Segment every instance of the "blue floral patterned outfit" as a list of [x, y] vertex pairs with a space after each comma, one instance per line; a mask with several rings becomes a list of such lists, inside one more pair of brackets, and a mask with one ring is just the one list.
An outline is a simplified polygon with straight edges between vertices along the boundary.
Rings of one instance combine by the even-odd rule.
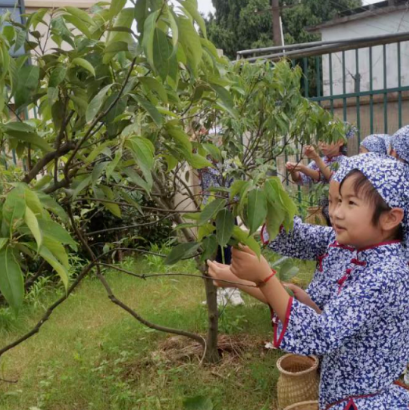
[[[308, 165], [308, 168], [319, 172], [319, 178], [317, 182], [310, 177], [301, 172], [300, 171], [300, 175], [301, 179], [298, 184], [301, 185], [308, 185], [314, 183], [330, 183], [322, 174], [320, 170], [315, 161], [311, 161]], [[331, 169], [335, 171], [337, 166], [345, 157], [344, 155], [337, 155], [339, 156], [331, 157], [325, 156], [321, 158], [325, 165]]]
[[[401, 243], [389, 243], [358, 252], [358, 258], [351, 259], [350, 272], [339, 292], [339, 287], [325, 304], [322, 314], [317, 314], [313, 309], [295, 300], [289, 305], [288, 320], [283, 326], [275, 320], [275, 346], [289, 352], [305, 355], [318, 355], [323, 356], [321, 371], [320, 398], [320, 409], [344, 410], [351, 398], [359, 410], [407, 409], [409, 405], [409, 393], [393, 385], [393, 381], [401, 375], [406, 367], [409, 354], [409, 270], [403, 256], [403, 249]], [[359, 396], [375, 395], [370, 397]]]
[[[391, 241], [350, 252], [351, 259], [336, 279], [328, 288], [329, 294], [324, 303], [322, 313], [318, 314], [311, 308], [290, 298], [284, 325], [273, 316], [275, 346], [292, 353], [323, 356], [319, 400], [320, 410], [368, 410], [409, 409], [409, 392], [393, 383], [402, 373], [406, 366], [409, 356], [409, 269], [404, 253], [404, 247], [400, 241]], [[404, 242], [409, 242], [409, 187], [402, 165], [397, 161], [376, 157], [366, 156], [353, 164], [351, 169], [359, 169], [368, 179], [389, 206], [404, 208], [403, 233]]]
[[374, 152], [382, 155], [386, 155], [387, 153], [386, 137], [388, 137], [384, 134], [373, 134], [368, 136], [362, 141], [360, 145], [365, 148], [370, 152]]
[[394, 149], [400, 158], [408, 164], [409, 164], [409, 125], [407, 125], [398, 130], [392, 137], [391, 143], [392, 149]]
[[335, 239], [335, 231], [330, 227], [326, 227], [304, 223], [297, 216], [294, 220], [294, 229], [288, 233], [283, 229], [274, 240], [270, 242], [268, 240], [268, 234], [264, 227], [262, 230], [262, 239], [264, 244], [268, 244], [268, 248], [281, 255], [296, 258], [303, 260], [316, 260], [317, 264], [312, 280], [306, 290], [310, 297], [317, 305], [322, 310], [333, 293], [340, 288], [343, 275], [347, 265], [353, 257], [354, 249], [350, 247], [339, 244]]
[[227, 170], [232, 168], [232, 166], [228, 164], [214, 163], [214, 168], [207, 167], [199, 171], [199, 174], [201, 185], [203, 197], [203, 204], [206, 204], [211, 193], [210, 189], [213, 188], [222, 187], [229, 188], [234, 180], [234, 179], [230, 177], [226, 178], [223, 174]]

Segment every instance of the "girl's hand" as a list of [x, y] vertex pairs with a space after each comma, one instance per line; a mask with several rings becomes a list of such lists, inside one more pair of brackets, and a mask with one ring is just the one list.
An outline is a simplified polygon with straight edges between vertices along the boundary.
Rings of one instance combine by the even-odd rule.
[[293, 292], [295, 298], [300, 302], [304, 304], [308, 304], [307, 302], [311, 301], [311, 299], [307, 292], [298, 286], [294, 284], [290, 283], [283, 283], [283, 286], [289, 289]]
[[213, 261], [207, 260], [207, 264], [209, 268], [208, 271], [209, 275], [214, 279], [213, 283], [216, 287], [227, 288], [231, 287], [234, 288], [238, 286], [229, 282], [240, 283], [240, 279], [235, 275], [231, 272], [230, 265], [226, 265]]
[[286, 169], [290, 172], [302, 172], [303, 168], [303, 164], [295, 163], [291, 162], [287, 162], [286, 165]]
[[319, 156], [314, 147], [310, 145], [306, 146], [305, 145], [304, 151], [304, 155], [308, 158], [314, 160]]
[[298, 286], [291, 283], [283, 283], [283, 287], [290, 289], [293, 293], [295, 298], [301, 303], [314, 309], [317, 313], [321, 314], [321, 311], [315, 303], [310, 297], [307, 292]]
[[255, 283], [258, 285], [262, 283], [265, 279], [271, 275], [272, 270], [267, 261], [262, 255], [259, 260], [254, 252], [250, 250], [250, 248], [240, 245], [240, 249], [232, 248], [232, 259], [231, 272], [235, 275], [241, 279], [247, 280]]

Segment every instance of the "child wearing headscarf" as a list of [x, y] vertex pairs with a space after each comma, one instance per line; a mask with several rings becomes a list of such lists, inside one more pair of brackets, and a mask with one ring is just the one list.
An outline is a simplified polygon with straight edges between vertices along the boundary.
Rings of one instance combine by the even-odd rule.
[[359, 151], [361, 154], [364, 153], [372, 152], [376, 153], [380, 155], [387, 155], [387, 148], [385, 136], [384, 134], [373, 134], [368, 136], [361, 142]]
[[392, 136], [391, 145], [391, 155], [402, 162], [409, 166], [409, 124], [400, 129]]
[[232, 272], [240, 278], [256, 284], [274, 311], [274, 341], [276, 346], [293, 353], [308, 355], [323, 355], [320, 391], [320, 409], [344, 410], [407, 409], [409, 404], [409, 392], [393, 384], [404, 370], [409, 352], [409, 270], [403, 252], [401, 236], [405, 242], [409, 239], [408, 216], [408, 199], [409, 187], [402, 164], [392, 159], [376, 159], [354, 166], [342, 181], [340, 190], [341, 200], [333, 214], [337, 242], [355, 248], [356, 256], [351, 259], [349, 265], [343, 274], [342, 283], [338, 282], [321, 312], [289, 296], [273, 273], [264, 258], [259, 259], [247, 248], [233, 251]]

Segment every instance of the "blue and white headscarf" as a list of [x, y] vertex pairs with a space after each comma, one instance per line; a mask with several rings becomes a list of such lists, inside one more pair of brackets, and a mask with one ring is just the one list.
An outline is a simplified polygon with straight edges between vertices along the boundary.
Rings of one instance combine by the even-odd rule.
[[353, 137], [357, 134], [358, 130], [355, 126], [352, 125], [347, 122], [344, 122], [345, 126], [347, 127], [347, 131], [345, 136], [347, 140]]
[[400, 159], [404, 160], [409, 165], [409, 125], [406, 125], [397, 131], [392, 137], [391, 145], [392, 149], [396, 152]]
[[370, 152], [379, 153], [377, 154], [386, 155], [387, 153], [387, 148], [384, 136], [384, 134], [373, 134], [368, 136], [362, 141], [360, 145], [365, 148]]
[[407, 249], [409, 246], [409, 182], [406, 177], [405, 165], [395, 159], [371, 153], [367, 153], [358, 156], [352, 157], [342, 163], [342, 165], [338, 172], [334, 175], [334, 180], [341, 182], [350, 171], [356, 169], [363, 173], [384, 200], [389, 207], [393, 208], [402, 208], [404, 211], [404, 218], [402, 223], [404, 234], [403, 242]]

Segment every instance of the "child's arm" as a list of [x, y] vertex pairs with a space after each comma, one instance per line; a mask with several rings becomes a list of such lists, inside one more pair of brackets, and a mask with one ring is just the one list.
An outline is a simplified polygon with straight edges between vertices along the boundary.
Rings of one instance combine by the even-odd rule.
[[231, 272], [230, 265], [224, 265], [217, 262], [208, 260], [207, 263], [209, 268], [208, 272], [211, 277], [214, 278], [214, 285], [218, 287], [225, 288], [233, 287], [241, 290], [263, 303], [267, 304], [267, 301], [264, 295], [259, 288], [257, 288], [253, 282], [241, 279], [235, 275]]
[[306, 260], [315, 260], [320, 256], [326, 253], [327, 247], [335, 239], [333, 228], [319, 225], [315, 225], [303, 223], [299, 217], [295, 217], [293, 230], [286, 232], [283, 228], [281, 231], [273, 241], [269, 241], [268, 233], [267, 233], [265, 225], [262, 229], [261, 236], [262, 242], [275, 252], [281, 255]]
[[[230, 265], [226, 265], [213, 261], [207, 261], [208, 266], [209, 268], [208, 273], [214, 280], [213, 282], [216, 287], [225, 288], [235, 288], [239, 289], [263, 303], [267, 304], [267, 300], [262, 291], [258, 288], [257, 288], [253, 282], [241, 279], [231, 272]], [[285, 283], [284, 287], [290, 289], [293, 293], [295, 298], [305, 305], [309, 306], [319, 313], [321, 313], [319, 307], [315, 304], [306, 291], [295, 285], [290, 283]]]
[[306, 146], [304, 152], [304, 153], [307, 157], [308, 158], [313, 160], [319, 169], [320, 173], [318, 171], [318, 177], [314, 180], [318, 182], [321, 178], [321, 174], [327, 182], [331, 179], [332, 173], [331, 169], [323, 161], [315, 150], [313, 146]]
[[240, 278], [254, 283], [259, 286], [260, 289], [268, 303], [280, 319], [284, 322], [286, 317], [286, 313], [289, 303], [292, 299], [283, 286], [277, 277], [273, 275], [272, 271], [266, 259], [262, 255], [260, 259], [247, 247], [240, 247], [240, 249], [232, 248], [232, 261], [231, 270], [233, 274]]
[[311, 168], [311, 164], [308, 166], [303, 165], [305, 164], [288, 162], [286, 164], [286, 168], [290, 173], [292, 180], [296, 183], [300, 185], [304, 185], [310, 182], [311, 180], [315, 182], [319, 181], [320, 177], [320, 172]]
[[276, 277], [269, 278], [270, 273], [268, 263], [262, 256], [259, 260], [251, 250], [243, 247], [242, 250], [233, 249], [233, 257], [232, 270], [238, 277], [259, 284], [261, 291], [281, 323], [274, 320], [274, 345], [286, 351], [304, 355], [321, 355], [329, 353], [339, 348], [344, 342], [360, 332], [362, 328], [382, 323], [381, 318], [389, 317], [390, 305], [394, 300], [401, 300], [402, 292], [396, 284], [388, 283], [388, 279], [378, 281], [379, 275], [369, 273], [361, 277], [361, 282], [343, 290], [337, 297], [330, 300], [321, 314], [310, 307], [290, 297]]

